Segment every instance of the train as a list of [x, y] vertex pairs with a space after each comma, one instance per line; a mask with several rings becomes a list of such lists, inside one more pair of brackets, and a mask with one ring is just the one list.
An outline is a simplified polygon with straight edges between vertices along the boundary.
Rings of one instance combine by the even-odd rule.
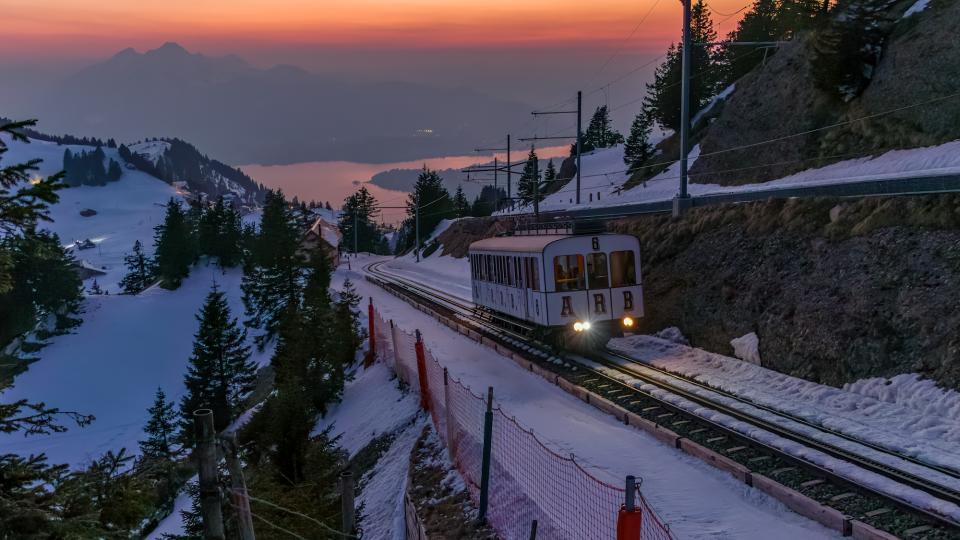
[[472, 243], [468, 250], [473, 302], [478, 309], [502, 320], [511, 321], [534, 331], [538, 338], [570, 348], [593, 347], [633, 329], [644, 313], [640, 264], [640, 241], [631, 235], [609, 233], [577, 234], [571, 229], [537, 229], [484, 239]]

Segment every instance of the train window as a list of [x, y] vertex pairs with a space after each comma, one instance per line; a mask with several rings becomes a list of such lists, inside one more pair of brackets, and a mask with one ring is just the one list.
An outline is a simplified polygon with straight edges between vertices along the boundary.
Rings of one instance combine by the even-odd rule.
[[623, 291], [624, 303], [624, 310], [629, 311], [634, 309], [634, 302], [633, 295], [631, 291], [627, 290], [628, 291]]
[[606, 254], [604, 253], [591, 253], [587, 255], [587, 271], [589, 280], [588, 285], [590, 289], [609, 288], [609, 277]]
[[561, 317], [568, 317], [573, 314], [572, 309], [572, 300], [570, 296], [562, 296], [562, 306]]
[[514, 270], [514, 274], [515, 284], [518, 288], [523, 288], [523, 275], [521, 262], [522, 258], [517, 257], [512, 258]]
[[611, 252], [611, 269], [612, 287], [620, 287], [634, 285], [637, 283], [635, 256], [634, 251], [630, 250]]
[[540, 260], [530, 256], [530, 288], [536, 291], [540, 291]]
[[486, 281], [493, 282], [492, 255], [485, 255], [485, 269]]
[[584, 263], [584, 257], [581, 255], [565, 255], [554, 257], [554, 269], [556, 292], [583, 290], [585, 288]]

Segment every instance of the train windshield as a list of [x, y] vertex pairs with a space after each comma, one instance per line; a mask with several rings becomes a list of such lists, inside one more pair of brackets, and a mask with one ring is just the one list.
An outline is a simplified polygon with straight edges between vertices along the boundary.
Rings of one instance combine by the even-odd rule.
[[612, 287], [619, 287], [636, 285], [636, 271], [635, 252], [630, 250], [611, 252], [610, 256], [611, 263], [610, 268], [611, 272]]
[[609, 276], [607, 264], [607, 258], [605, 253], [591, 253], [587, 255], [587, 268], [589, 289], [609, 288]]
[[584, 261], [583, 255], [565, 255], [554, 257], [554, 271], [556, 291], [560, 292], [567, 291], [585, 290]]

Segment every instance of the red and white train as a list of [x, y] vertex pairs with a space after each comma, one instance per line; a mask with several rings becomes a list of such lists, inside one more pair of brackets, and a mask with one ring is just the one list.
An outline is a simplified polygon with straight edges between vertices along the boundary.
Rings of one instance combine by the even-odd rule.
[[473, 302], [480, 308], [533, 324], [547, 335], [591, 335], [600, 340], [629, 331], [643, 315], [642, 283], [640, 277], [640, 248], [638, 239], [632, 235], [612, 234], [579, 235], [554, 230], [523, 232], [510, 236], [493, 237], [475, 242], [469, 247]]

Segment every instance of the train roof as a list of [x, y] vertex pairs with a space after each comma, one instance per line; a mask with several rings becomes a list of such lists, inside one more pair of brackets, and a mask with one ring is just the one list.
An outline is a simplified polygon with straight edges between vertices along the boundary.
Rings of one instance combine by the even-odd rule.
[[470, 251], [526, 252], [542, 252], [547, 245], [557, 241], [569, 238], [574, 238], [576, 235], [564, 234], [558, 234], [556, 235], [525, 235], [494, 237], [480, 240], [473, 243], [469, 246]]

